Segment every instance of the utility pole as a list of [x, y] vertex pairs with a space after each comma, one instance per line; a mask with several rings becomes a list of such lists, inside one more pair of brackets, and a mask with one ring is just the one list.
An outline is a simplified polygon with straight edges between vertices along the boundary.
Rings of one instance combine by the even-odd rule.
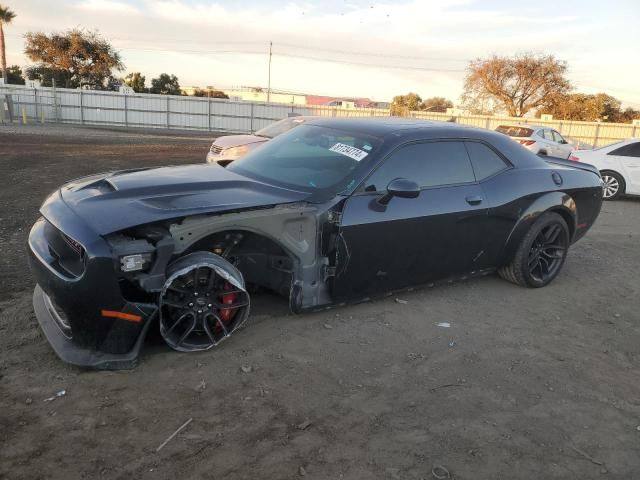
[[271, 102], [270, 101], [271, 87], [271, 70], [272, 50], [272, 41], [270, 41], [269, 47], [269, 51], [268, 72], [268, 84], [267, 99], [267, 103]]

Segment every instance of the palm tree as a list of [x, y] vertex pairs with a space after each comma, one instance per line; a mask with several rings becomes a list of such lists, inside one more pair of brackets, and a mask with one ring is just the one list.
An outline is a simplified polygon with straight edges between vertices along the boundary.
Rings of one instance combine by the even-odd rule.
[[8, 75], [6, 61], [6, 54], [5, 41], [3, 27], [4, 24], [9, 24], [15, 18], [16, 14], [7, 7], [0, 5], [0, 52], [2, 67], [2, 73], [5, 83], [8, 83]]

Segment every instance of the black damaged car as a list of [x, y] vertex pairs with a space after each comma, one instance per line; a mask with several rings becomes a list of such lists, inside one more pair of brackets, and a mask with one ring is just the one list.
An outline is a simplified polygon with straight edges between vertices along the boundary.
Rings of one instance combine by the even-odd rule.
[[134, 366], [148, 328], [157, 328], [168, 345], [179, 351], [207, 350], [229, 337], [249, 316], [251, 285], [269, 289], [287, 298], [294, 313], [376, 296], [418, 284], [496, 272], [509, 281], [527, 287], [544, 287], [559, 274], [571, 244], [582, 238], [600, 213], [603, 187], [598, 171], [589, 165], [549, 158], [541, 159], [500, 133], [451, 124], [388, 119], [315, 119], [279, 137], [226, 167], [199, 165], [121, 171], [82, 178], [66, 184], [46, 199], [28, 240], [31, 266], [37, 282], [33, 298], [36, 316], [53, 349], [66, 363], [99, 368], [121, 368]]

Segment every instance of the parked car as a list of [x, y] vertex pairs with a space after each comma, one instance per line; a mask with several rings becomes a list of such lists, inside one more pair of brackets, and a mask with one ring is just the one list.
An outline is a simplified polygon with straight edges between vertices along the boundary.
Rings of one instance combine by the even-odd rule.
[[257, 131], [251, 135], [231, 135], [218, 137], [212, 144], [206, 158], [207, 163], [215, 163], [224, 166], [254, 150], [273, 138], [294, 128], [315, 117], [306, 116], [297, 116], [284, 119], [276, 122], [264, 128]]
[[206, 350], [228, 338], [249, 316], [251, 284], [283, 295], [294, 313], [365, 299], [424, 283], [486, 274], [496, 270], [504, 279], [525, 287], [544, 287], [560, 273], [571, 244], [583, 237], [598, 217], [602, 201], [602, 183], [597, 169], [586, 164], [551, 158], [544, 160], [495, 132], [446, 123], [398, 119], [323, 119], [307, 121], [222, 169], [201, 165], [138, 169], [90, 176], [68, 183], [45, 199], [28, 239], [30, 262], [37, 284], [34, 293], [35, 314], [54, 351], [66, 362], [90, 367], [119, 368], [134, 365], [146, 333], [153, 325], [171, 348], [182, 351]]
[[625, 194], [632, 195], [640, 195], [640, 138], [632, 138], [602, 147], [590, 150], [575, 150], [568, 159], [588, 163], [598, 167], [603, 180], [603, 196], [605, 200], [614, 200]]
[[560, 158], [567, 159], [575, 147], [572, 143], [561, 136], [556, 130], [541, 126], [525, 125], [501, 125], [495, 130], [511, 137], [526, 148], [539, 155], [556, 157]]

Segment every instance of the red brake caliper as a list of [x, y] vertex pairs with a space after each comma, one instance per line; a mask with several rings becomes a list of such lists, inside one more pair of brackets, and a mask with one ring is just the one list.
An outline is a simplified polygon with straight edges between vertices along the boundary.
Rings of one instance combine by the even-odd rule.
[[[236, 313], [237, 309], [233, 308], [227, 308], [223, 309], [220, 309], [219, 313], [220, 317], [225, 324], [229, 322], [233, 318]], [[232, 305], [236, 300], [239, 293], [231, 292], [229, 293], [223, 293], [221, 296], [221, 303], [224, 305]], [[229, 283], [225, 282], [225, 289], [231, 289], [233, 288]]]

